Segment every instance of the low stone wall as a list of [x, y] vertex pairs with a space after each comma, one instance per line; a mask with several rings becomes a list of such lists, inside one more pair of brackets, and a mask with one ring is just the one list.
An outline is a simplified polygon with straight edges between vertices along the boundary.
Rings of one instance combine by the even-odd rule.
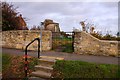
[[74, 41], [74, 52], [80, 54], [89, 54], [98, 55], [113, 56], [118, 56], [118, 41], [112, 41], [100, 40], [94, 37], [88, 33], [84, 32], [75, 32]]
[[[19, 30], [15, 31], [11, 30], [13, 31], [4, 31], [0, 32], [2, 33], [2, 47], [11, 48], [21, 49], [25, 49], [26, 45], [36, 38], [40, 37], [40, 31], [38, 30]], [[43, 51], [47, 51], [51, 49], [52, 47], [52, 35], [51, 31], [44, 30], [43, 32], [42, 30], [42, 49]], [[37, 50], [37, 46], [38, 42], [36, 40], [35, 42], [31, 44], [28, 48], [28, 50]]]

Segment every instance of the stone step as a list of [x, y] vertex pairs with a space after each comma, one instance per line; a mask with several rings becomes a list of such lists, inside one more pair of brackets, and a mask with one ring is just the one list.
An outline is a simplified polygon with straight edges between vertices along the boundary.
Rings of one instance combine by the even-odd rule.
[[47, 79], [50, 79], [53, 69], [54, 68], [52, 68], [55, 63], [56, 60], [63, 60], [63, 58], [56, 57], [48, 56], [40, 56], [39, 63], [39, 64], [35, 66], [35, 72], [33, 72], [32, 71], [31, 76]]
[[43, 66], [52, 67], [54, 65], [55, 61], [56, 60], [52, 60], [48, 59], [50, 60], [46, 59], [39, 59], [39, 63], [38, 64]]
[[44, 66], [40, 65], [36, 65], [35, 68], [36, 72], [38, 70], [48, 72], [52, 72], [53, 68], [51, 67]]
[[41, 63], [43, 61], [44, 62], [55, 63], [56, 60], [54, 59], [39, 59]]
[[29, 77], [29, 80], [47, 80], [42, 78], [36, 77]]
[[57, 60], [63, 60], [64, 58], [59, 57], [47, 56], [40, 56], [40, 59], [44, 59]]
[[63, 60], [64, 58], [57, 57], [49, 56], [40, 56], [40, 57], [39, 61], [40, 60], [39, 64], [43, 66], [52, 67], [54, 64], [56, 60]]
[[38, 77], [46, 79], [51, 77], [51, 73], [46, 72], [38, 70], [38, 71], [33, 72], [32, 71], [31, 76]]

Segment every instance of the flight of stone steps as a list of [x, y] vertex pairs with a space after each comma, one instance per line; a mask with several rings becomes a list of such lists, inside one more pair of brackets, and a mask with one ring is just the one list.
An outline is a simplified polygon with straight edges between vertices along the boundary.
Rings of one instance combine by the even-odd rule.
[[54, 65], [56, 60], [63, 60], [64, 58], [55, 57], [47, 56], [41, 56], [39, 60], [39, 64], [35, 66], [35, 71], [31, 73], [30, 77], [31, 75], [30, 79], [32, 80], [36, 80], [36, 79], [40, 80], [44, 80], [52, 78], [51, 76], [53, 69], [53, 65]]

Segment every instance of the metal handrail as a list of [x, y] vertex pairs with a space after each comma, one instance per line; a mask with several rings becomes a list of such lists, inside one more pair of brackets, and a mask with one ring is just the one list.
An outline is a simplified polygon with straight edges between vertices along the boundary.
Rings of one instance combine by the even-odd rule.
[[27, 58], [28, 54], [27, 53], [27, 49], [30, 45], [31, 44], [35, 41], [38, 40], [38, 59], [40, 56], [40, 38], [36, 38], [28, 44], [25, 49], [25, 77], [27, 77], [28, 64]]

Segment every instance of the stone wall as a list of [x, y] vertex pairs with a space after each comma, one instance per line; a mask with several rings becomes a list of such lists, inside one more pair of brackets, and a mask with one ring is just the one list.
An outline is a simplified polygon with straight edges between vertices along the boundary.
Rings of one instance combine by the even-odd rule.
[[[16, 31], [5, 31], [1, 32], [2, 34], [2, 47], [11, 48], [21, 49], [25, 49], [26, 45], [36, 38], [40, 37], [40, 31], [38, 30], [18, 30]], [[47, 51], [51, 49], [52, 47], [52, 35], [51, 31], [44, 30], [42, 33], [42, 49], [43, 51]], [[28, 50], [37, 50], [37, 46], [38, 42], [36, 41], [28, 47]]]
[[88, 33], [84, 32], [75, 32], [74, 41], [74, 52], [80, 54], [89, 54], [98, 55], [113, 56], [118, 56], [118, 41], [110, 41], [100, 40], [94, 37]]

